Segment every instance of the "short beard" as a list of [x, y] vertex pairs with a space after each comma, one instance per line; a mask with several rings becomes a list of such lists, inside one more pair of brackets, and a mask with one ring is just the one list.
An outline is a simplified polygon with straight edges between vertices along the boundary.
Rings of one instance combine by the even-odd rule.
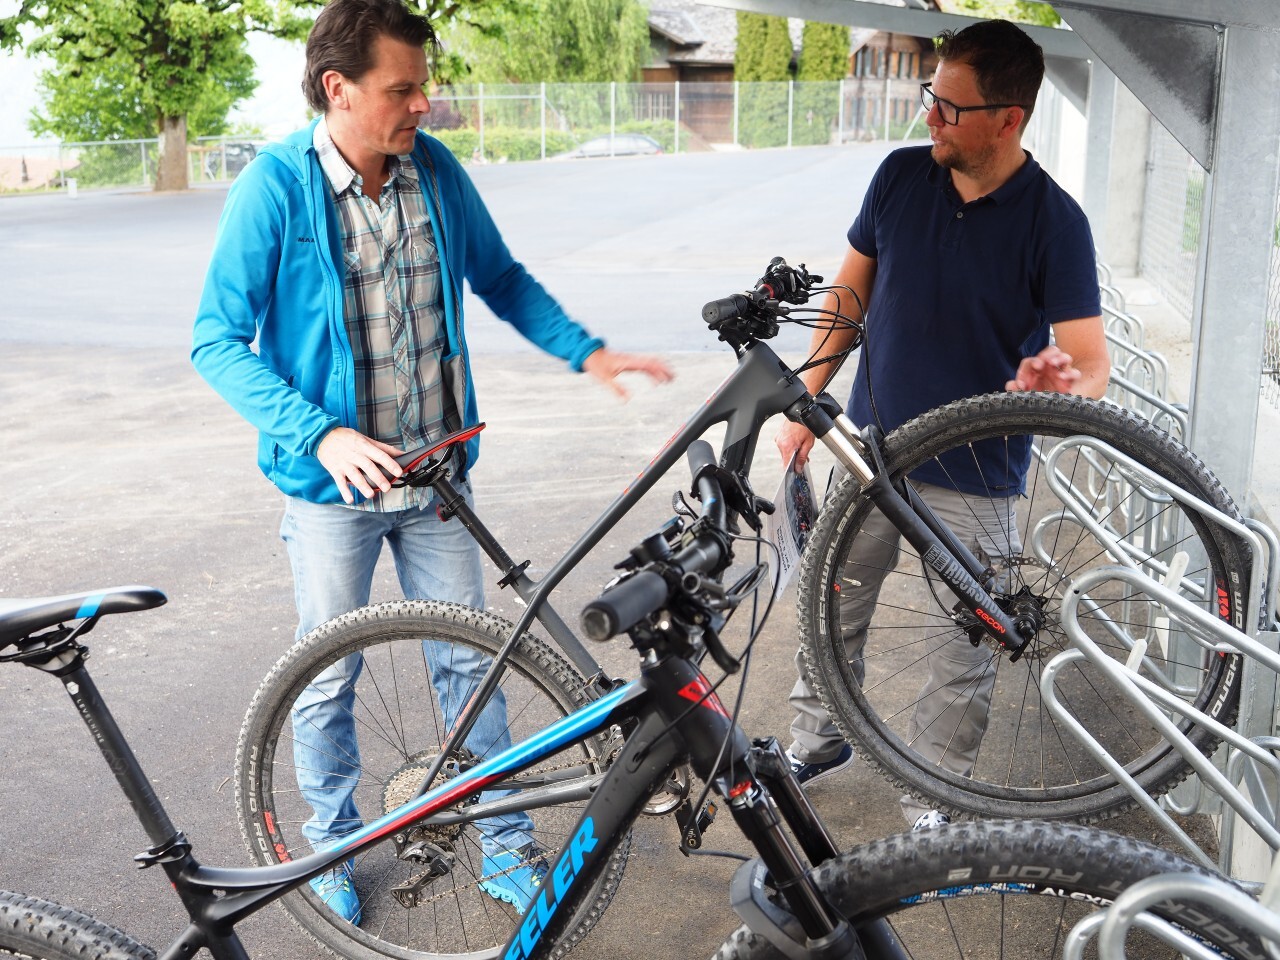
[[959, 154], [953, 147], [947, 147], [946, 155], [940, 155], [940, 147], [936, 143], [931, 150], [932, 159], [942, 168], [952, 170], [973, 179], [982, 179], [992, 167], [997, 148], [993, 143], [982, 148], [978, 152], [966, 155]]

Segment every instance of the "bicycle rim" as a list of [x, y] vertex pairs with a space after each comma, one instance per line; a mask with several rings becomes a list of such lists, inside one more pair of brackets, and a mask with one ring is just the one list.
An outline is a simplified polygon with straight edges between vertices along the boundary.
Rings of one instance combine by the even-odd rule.
[[[974, 461], [975, 443], [1016, 452], [1018, 437], [1031, 438], [1033, 451], [1023, 496], [1012, 498], [1012, 526], [983, 517], [981, 534], [998, 543], [981, 558], [995, 569], [998, 587], [992, 591], [1008, 612], [1031, 611], [1040, 627], [1020, 662], [1013, 663], [954, 610], [955, 600], [905, 541], [887, 562], [857, 563], [859, 535], [879, 519], [849, 481], [834, 493], [807, 555], [801, 585], [801, 613], [811, 680], [844, 734], [889, 777], [928, 804], [959, 813], [1094, 820], [1117, 814], [1135, 803], [1072, 731], [1073, 721], [1054, 718], [1042, 698], [1039, 686], [1044, 665], [1072, 645], [1059, 617], [1065, 591], [1074, 578], [1098, 567], [1123, 561], [1171, 584], [1185, 598], [1238, 626], [1245, 569], [1237, 543], [1097, 449], [1066, 438], [1096, 438], [1228, 514], [1236, 511], [1218, 483], [1191, 453], [1138, 418], [1103, 404], [1059, 395], [1005, 394], [967, 400], [930, 412], [886, 439], [886, 467], [896, 482], [926, 464], [954, 464], [956, 455]], [[1221, 722], [1230, 724], [1237, 705], [1239, 658], [1210, 652], [1149, 596], [1111, 580], [1086, 596], [1078, 619], [1086, 634], [1113, 659], [1138, 663], [1140, 673]], [[1158, 795], [1186, 776], [1189, 767], [1133, 705], [1123, 700], [1095, 665], [1080, 661], [1060, 671], [1056, 691], [1063, 708], [1151, 794]], [[848, 598], [852, 584], [882, 578], [883, 582], [860, 648]], [[1200, 750], [1209, 751], [1214, 743], [1206, 731], [1178, 720]], [[975, 511], [982, 498], [965, 494], [965, 509]], [[999, 489], [1003, 478], [983, 476], [988, 489]], [[1101, 525], [1099, 535], [1081, 515]]]
[[[457, 605], [406, 601], [365, 608], [326, 624], [295, 645], [264, 681], [245, 720], [237, 755], [237, 788], [242, 830], [258, 862], [271, 863], [303, 856], [313, 849], [301, 831], [313, 811], [299, 788], [290, 709], [317, 673], [358, 653], [361, 665], [349, 711], [357, 732], [360, 760], [354, 800], [365, 823], [407, 801], [437, 754], [447, 728], [430, 676], [430, 658], [423, 639], [442, 641], [492, 658], [512, 631], [511, 625], [496, 617]], [[480, 884], [502, 880], [500, 874], [486, 867], [482, 825], [468, 822], [452, 826], [415, 828], [354, 858], [353, 881], [363, 909], [358, 927], [341, 921], [307, 886], [282, 900], [306, 931], [340, 954], [358, 957], [492, 957], [498, 954], [521, 919], [515, 907], [486, 893]], [[512, 742], [519, 742], [588, 702], [585, 688], [569, 666], [542, 643], [525, 637], [514, 652], [500, 688], [507, 708], [504, 731]], [[562, 955], [586, 934], [611, 900], [626, 862], [630, 835], [619, 839], [610, 861], [556, 952]], [[549, 864], [571, 837], [586, 801], [574, 801], [530, 810], [534, 838]], [[602, 738], [560, 752], [522, 776], [552, 775], [570, 781], [599, 775], [611, 745]], [[467, 740], [468, 756], [451, 759], [444, 774], [491, 754], [474, 734]], [[433, 879], [413, 884], [444, 851], [449, 868]], [[397, 855], [397, 848], [418, 848], [418, 855]]]

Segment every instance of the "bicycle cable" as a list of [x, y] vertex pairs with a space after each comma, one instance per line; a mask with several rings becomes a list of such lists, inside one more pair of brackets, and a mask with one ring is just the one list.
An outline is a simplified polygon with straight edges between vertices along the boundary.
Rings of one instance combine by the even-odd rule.
[[[780, 556], [776, 544], [761, 537], [730, 534], [730, 539], [756, 543], [757, 567], [762, 545], [767, 545], [775, 554], [774, 576], [771, 582], [770, 597], [758, 622], [754, 622], [749, 637], [739, 661], [742, 665], [740, 685], [735, 700], [730, 729], [722, 743], [713, 768], [717, 770], [728, 748], [732, 732], [737, 727], [749, 678], [752, 655], [754, 646], [771, 614], [777, 594], [777, 588], [781, 573]], [[686, 856], [700, 855], [725, 857], [746, 862], [751, 858], [730, 852], [695, 849], [687, 845], [687, 832], [682, 830], [679, 851]], [[711, 783], [705, 783], [691, 809], [700, 812], [711, 789]], [[700, 841], [702, 834], [695, 816], [690, 823], [690, 829]], [[727, 671], [711, 689], [716, 690], [730, 675]], [[760, 583], [752, 588], [753, 600], [758, 599]], [[732, 761], [729, 768], [730, 779], [734, 779]]]

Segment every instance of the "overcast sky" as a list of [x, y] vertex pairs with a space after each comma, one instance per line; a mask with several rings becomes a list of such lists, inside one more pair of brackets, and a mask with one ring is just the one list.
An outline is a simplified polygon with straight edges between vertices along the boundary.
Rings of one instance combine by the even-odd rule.
[[[259, 85], [254, 97], [244, 103], [230, 118], [233, 125], [247, 123], [261, 128], [268, 137], [279, 137], [302, 125], [306, 119], [306, 105], [300, 87], [304, 56], [302, 43], [288, 43], [259, 34], [250, 34], [249, 47], [257, 65], [256, 72]], [[0, 54], [0, 147], [24, 146], [36, 142], [26, 126], [31, 110], [38, 102], [36, 75], [42, 64], [21, 54]]]

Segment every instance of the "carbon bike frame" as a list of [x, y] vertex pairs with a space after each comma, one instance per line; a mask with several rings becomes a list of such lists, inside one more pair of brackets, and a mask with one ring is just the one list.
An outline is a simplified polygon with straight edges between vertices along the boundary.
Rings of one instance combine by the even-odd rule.
[[[736, 369], [680, 429], [526, 597], [526, 609], [416, 789], [419, 796], [435, 781], [448, 757], [460, 749], [482, 710], [496, 691], [515, 643], [544, 608], [548, 595], [708, 429], [720, 422], [726, 425], [720, 465], [731, 474], [745, 476], [755, 452], [760, 431], [766, 421], [780, 412], [809, 428], [863, 486], [868, 496], [981, 623], [981, 628], [1018, 658], [1030, 635], [1028, 626], [1014, 623], [979, 582], [991, 575], [905, 482], [900, 492], [886, 478], [876, 442], [866, 442], [830, 396], [814, 397], [768, 345], [752, 338], [731, 342], [740, 358]], [[582, 663], [574, 648], [595, 664], [566, 626], [570, 644], [549, 624], [563, 622], [553, 613], [544, 622], [581, 669]], [[587, 675], [600, 690], [599, 665]], [[462, 499], [444, 480], [445, 487], [459, 503]]]
[[[792, 910], [784, 920], [799, 923], [806, 941], [822, 948], [818, 955], [849, 956], [858, 941], [846, 923], [826, 905], [782, 828], [784, 820], [814, 866], [837, 854], [835, 845], [791, 775], [776, 741], [751, 745], [686, 652], [662, 655], [652, 648], [643, 651], [642, 678], [621, 687], [344, 838], [336, 847], [293, 861], [250, 869], [203, 866], [192, 854], [189, 842], [174, 826], [84, 666], [86, 650], [76, 642], [48, 661], [29, 664], [59, 676], [154, 846], [136, 858], [141, 867], [162, 866], [188, 913], [190, 925], [160, 956], [161, 960], [188, 958], [203, 947], [217, 960], [249, 960], [234, 928], [237, 923], [318, 875], [412, 825], [454, 823], [493, 813], [503, 801], [469, 806], [466, 815], [446, 812], [496, 784], [511, 785], [511, 778], [558, 751], [622, 726], [632, 730], [620, 754], [600, 780], [582, 816], [501, 956], [506, 960], [538, 960], [548, 954], [607, 863], [616, 838], [625, 835], [656, 788], [686, 761], [725, 798], [737, 823], [761, 855], [746, 880], [759, 876], [761, 866], [785, 893]], [[797, 937], [785, 931], [776, 905], [765, 902], [760, 882], [738, 881], [749, 889], [739, 910], [778, 937]], [[870, 942], [887, 944], [887, 956], [898, 956], [880, 927], [871, 926]]]

